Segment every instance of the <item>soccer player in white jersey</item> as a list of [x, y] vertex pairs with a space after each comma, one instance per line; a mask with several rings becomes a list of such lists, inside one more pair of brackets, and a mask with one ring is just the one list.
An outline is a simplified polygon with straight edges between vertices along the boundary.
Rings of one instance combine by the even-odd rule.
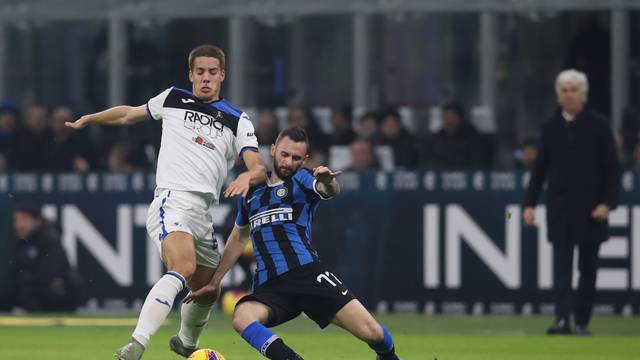
[[[167, 317], [177, 294], [187, 286], [194, 291], [209, 283], [218, 265], [220, 255], [214, 238], [210, 208], [217, 203], [222, 186], [238, 155], [243, 159], [248, 170], [237, 177], [224, 192], [225, 196], [245, 195], [251, 186], [266, 180], [265, 168], [257, 150], [257, 142], [252, 125], [247, 114], [236, 109], [220, 96], [221, 85], [225, 78], [225, 56], [222, 50], [212, 45], [200, 45], [189, 53], [189, 78], [193, 89], [189, 91], [173, 87], [167, 89], [141, 106], [118, 106], [96, 113], [83, 116], [67, 126], [78, 130], [89, 124], [112, 125], [129, 125], [144, 121], [162, 121], [162, 137], [157, 169], [155, 197], [148, 211], [147, 230], [152, 240], [156, 242], [168, 271], [151, 289], [142, 307], [137, 325], [129, 342], [117, 351], [115, 358], [125, 360], [140, 359], [151, 338]], [[170, 341], [170, 349], [182, 356], [187, 357], [198, 348], [199, 337], [210, 316], [211, 308], [218, 294], [209, 293], [197, 298], [195, 303], [182, 305], [180, 331]]]

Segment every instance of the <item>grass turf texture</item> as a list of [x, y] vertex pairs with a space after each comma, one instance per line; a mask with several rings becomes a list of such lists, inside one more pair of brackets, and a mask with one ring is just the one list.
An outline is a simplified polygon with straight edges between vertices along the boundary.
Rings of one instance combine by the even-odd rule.
[[[541, 335], [552, 320], [548, 317], [525, 317], [495, 316], [477, 317], [455, 316], [389, 315], [376, 317], [388, 326], [394, 337], [400, 354], [406, 360], [525, 359], [581, 359], [640, 359], [640, 318], [596, 317], [592, 323], [593, 337], [578, 337], [572, 336], [552, 337]], [[102, 318], [97, 321], [80, 317], [64, 318], [28, 317], [35, 323], [25, 325], [24, 318], [1, 317], [0, 322], [0, 359], [17, 360], [37, 358], [75, 360], [112, 358], [115, 350], [125, 342], [130, 334], [136, 319]], [[306, 359], [362, 359], [373, 360], [375, 357], [368, 347], [334, 325], [322, 332], [308, 319], [300, 318], [274, 329], [280, 336]], [[260, 355], [247, 344], [230, 328], [230, 319], [216, 312], [201, 339], [201, 346], [217, 349], [229, 360], [262, 359]], [[168, 350], [168, 339], [177, 332], [178, 318], [174, 313], [168, 322], [154, 337], [145, 355], [145, 359], [181, 359]], [[45, 326], [51, 322], [58, 326]]]

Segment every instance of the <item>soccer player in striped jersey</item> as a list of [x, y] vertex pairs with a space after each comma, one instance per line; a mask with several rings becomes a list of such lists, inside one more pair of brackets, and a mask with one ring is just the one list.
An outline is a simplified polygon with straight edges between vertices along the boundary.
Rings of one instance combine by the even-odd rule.
[[[186, 287], [196, 290], [210, 282], [220, 257], [213, 231], [211, 208], [217, 204], [222, 187], [237, 157], [243, 159], [249, 171], [239, 175], [225, 190], [224, 196], [245, 195], [251, 184], [262, 183], [266, 178], [266, 171], [257, 150], [257, 142], [252, 125], [247, 114], [237, 109], [219, 95], [225, 76], [225, 56], [222, 50], [213, 45], [201, 45], [191, 50], [188, 60], [191, 91], [172, 86], [139, 107], [117, 106], [98, 113], [86, 115], [74, 122], [65, 124], [71, 128], [78, 129], [90, 124], [111, 125], [130, 125], [147, 120], [157, 124], [162, 120], [162, 137], [157, 169], [155, 198], [149, 208], [147, 219], [147, 231], [157, 246], [168, 271], [151, 289], [142, 307], [138, 322], [129, 341], [117, 351], [116, 358], [122, 360], [139, 360], [152, 337], [167, 317], [177, 294]], [[199, 337], [209, 318], [217, 293], [196, 296], [194, 301], [181, 307], [181, 323], [179, 333], [170, 339], [170, 349], [186, 358], [197, 349]]]
[[252, 346], [267, 358], [277, 360], [296, 360], [302, 358], [284, 343], [270, 328], [291, 320], [303, 312], [322, 328], [332, 323], [344, 328], [369, 345], [377, 354], [378, 360], [397, 360], [394, 344], [390, 334], [384, 326], [378, 323], [365, 308], [351, 293], [337, 276], [325, 269], [311, 243], [311, 227], [314, 215], [320, 201], [330, 199], [339, 194], [340, 188], [335, 178], [341, 174], [323, 166], [310, 171], [302, 167], [308, 157], [308, 139], [303, 129], [289, 128], [281, 132], [271, 150], [274, 161], [274, 169], [265, 183], [252, 187], [245, 197], [239, 197], [238, 212], [235, 226], [229, 238], [217, 271], [209, 284], [187, 296], [184, 301], [189, 303], [198, 296], [208, 293], [217, 293], [223, 276], [237, 260], [251, 237], [258, 267], [254, 277], [254, 292], [238, 301], [233, 318], [233, 327]]

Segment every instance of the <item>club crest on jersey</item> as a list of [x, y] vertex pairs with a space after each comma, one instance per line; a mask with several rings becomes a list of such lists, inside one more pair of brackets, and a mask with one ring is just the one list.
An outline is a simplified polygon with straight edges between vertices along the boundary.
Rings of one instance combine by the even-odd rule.
[[250, 217], [249, 222], [250, 220], [251, 228], [253, 229], [259, 226], [271, 223], [289, 221], [293, 220], [293, 208], [278, 208], [276, 209], [272, 209], [260, 212]]
[[195, 111], [186, 110], [184, 114], [184, 126], [189, 129], [194, 130], [201, 134], [211, 136], [213, 135], [217, 137], [222, 135], [224, 127], [221, 121], [224, 116], [219, 110], [216, 114], [215, 117]]
[[276, 191], [276, 195], [280, 198], [284, 198], [288, 193], [288, 192], [287, 188], [283, 188], [285, 187], [281, 188]]
[[212, 150], [215, 150], [215, 146], [210, 142], [205, 139], [201, 136], [194, 136], [192, 139], [194, 142], [198, 144], [206, 147]]

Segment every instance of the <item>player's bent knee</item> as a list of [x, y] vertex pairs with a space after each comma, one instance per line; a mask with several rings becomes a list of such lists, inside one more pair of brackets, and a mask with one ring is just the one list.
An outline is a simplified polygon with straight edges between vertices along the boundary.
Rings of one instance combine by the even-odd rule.
[[234, 330], [241, 334], [244, 329], [250, 324], [255, 321], [262, 323], [266, 320], [266, 316], [262, 316], [265, 314], [261, 314], [262, 310], [259, 305], [256, 304], [249, 301], [249, 302], [240, 303], [238, 305], [233, 313], [233, 318], [232, 325]]
[[182, 262], [176, 263], [169, 266], [169, 271], [173, 271], [177, 272], [182, 275], [185, 279], [189, 279], [195, 273], [196, 267], [195, 260], [194, 262], [188, 261], [184, 261]]
[[236, 312], [233, 317], [232, 324], [234, 330], [240, 334], [241, 334], [248, 325], [255, 321], [255, 319], [251, 319], [250, 317], [245, 314], [239, 314]]
[[234, 329], [237, 332], [241, 334], [246, 327], [253, 322], [258, 320], [257, 317], [252, 314], [251, 307], [248, 303], [240, 303], [235, 309], [233, 316], [232, 325]]

